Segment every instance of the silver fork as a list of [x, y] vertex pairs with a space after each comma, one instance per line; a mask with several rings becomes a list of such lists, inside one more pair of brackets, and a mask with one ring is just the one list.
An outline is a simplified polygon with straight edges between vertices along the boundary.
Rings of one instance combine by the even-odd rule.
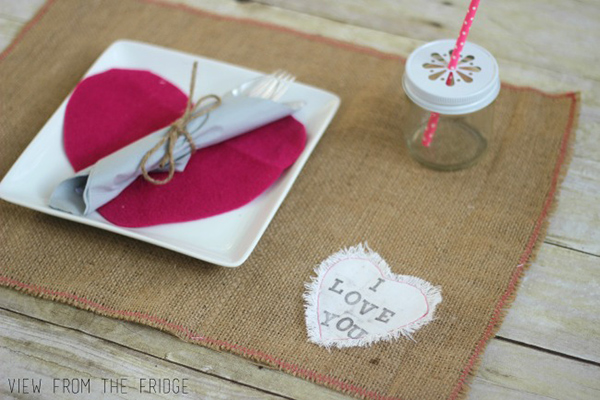
[[[295, 80], [295, 76], [284, 70], [278, 70], [268, 75], [261, 76], [244, 83], [221, 96], [222, 100], [232, 97], [242, 96], [266, 99], [266, 100], [277, 101], [283, 96]], [[306, 105], [305, 101], [293, 101], [284, 104], [297, 111]], [[202, 109], [193, 114], [192, 118], [201, 113]]]
[[295, 81], [295, 76], [286, 71], [278, 70], [271, 74], [259, 77], [245, 83], [225, 94], [221, 97], [224, 99], [230, 96], [239, 96], [243, 95], [249, 97], [253, 97], [266, 99], [276, 101], [288, 90], [290, 85]]
[[273, 74], [275, 79], [271, 81], [263, 91], [255, 97], [259, 97], [270, 100], [276, 101], [287, 91], [289, 87], [294, 81], [295, 77], [289, 73], [285, 71], [277, 71]]

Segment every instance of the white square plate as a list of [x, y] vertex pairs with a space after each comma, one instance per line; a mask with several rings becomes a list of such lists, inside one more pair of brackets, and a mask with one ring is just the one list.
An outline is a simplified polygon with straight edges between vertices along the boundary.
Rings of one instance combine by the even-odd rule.
[[[246, 206], [214, 217], [183, 223], [168, 224], [142, 228], [126, 228], [113, 225], [96, 213], [84, 217], [71, 215], [48, 207], [48, 200], [52, 191], [59, 182], [71, 176], [74, 172], [67, 159], [63, 149], [62, 130], [67, 98], [47, 122], [0, 183], [0, 198], [16, 204], [52, 215], [121, 234], [216, 264], [229, 267], [239, 266], [248, 258], [266, 229], [337, 110], [340, 103], [340, 98], [331, 93], [295, 82], [280, 101], [304, 100], [307, 105], [293, 116], [305, 125], [307, 133], [306, 147], [296, 162], [265, 192]], [[191, 67], [194, 61], [198, 61], [200, 74], [197, 84], [196, 92], [199, 96], [210, 93], [222, 94], [244, 82], [256, 77], [261, 73], [211, 59], [134, 41], [116, 41], [104, 52], [84, 76], [89, 76], [114, 68], [141, 69], [148, 70], [165, 78], [187, 92]]]

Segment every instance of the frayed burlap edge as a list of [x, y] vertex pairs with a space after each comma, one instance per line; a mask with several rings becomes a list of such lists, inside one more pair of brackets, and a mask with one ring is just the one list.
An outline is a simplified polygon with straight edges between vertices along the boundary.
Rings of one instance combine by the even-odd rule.
[[[22, 282], [0, 275], [0, 285], [12, 288], [29, 295], [70, 305], [105, 316], [150, 326], [171, 334], [187, 342], [199, 344], [217, 351], [227, 350], [269, 367], [286, 371], [291, 374], [362, 399], [393, 400], [402, 400], [369, 390], [343, 379], [318, 373], [284, 361], [257, 350], [250, 349], [235, 343], [230, 343], [205, 337], [176, 322], [134, 311], [112, 309], [102, 304], [76, 295]], [[557, 203], [555, 198], [565, 177], [571, 160], [581, 102], [579, 93], [572, 92], [556, 94], [550, 94], [534, 88], [516, 86], [503, 83], [503, 87], [511, 90], [532, 91], [551, 98], [568, 97], [572, 99], [569, 117], [561, 142], [561, 146], [553, 173], [553, 179], [541, 213], [532, 229], [532, 233], [516, 266], [506, 290], [496, 304], [486, 330], [472, 352], [448, 400], [461, 400], [466, 398], [472, 381], [476, 374], [481, 361], [481, 357], [487, 345], [497, 332], [516, 297], [516, 293], [524, 274], [536, 257], [547, 231], [550, 216], [556, 209]], [[245, 18], [224, 16], [197, 9], [181, 4], [164, 3], [157, 0], [131, 0], [166, 7], [183, 9], [189, 12], [207, 17], [255, 25], [291, 34], [384, 59], [396, 59], [406, 61], [403, 57], [350, 43], [298, 31], [289, 28]], [[6, 58], [35, 24], [43, 18], [55, 0], [47, 0], [40, 10], [21, 30], [14, 40], [0, 55], [0, 62]]]
[[482, 360], [482, 355], [487, 345], [501, 327], [503, 321], [516, 297], [517, 291], [522, 281], [525, 272], [535, 260], [546, 235], [549, 224], [549, 218], [556, 210], [558, 203], [557, 198], [562, 184], [568, 171], [568, 167], [572, 159], [578, 121], [580, 113], [581, 97], [580, 92], [573, 92], [562, 94], [549, 94], [533, 88], [503, 84], [504, 87], [514, 90], [523, 90], [534, 91], [548, 97], [570, 97], [572, 101], [570, 108], [569, 118], [561, 142], [560, 150], [553, 173], [553, 178], [543, 209], [534, 226], [530, 237], [510, 279], [508, 286], [495, 307], [485, 332], [475, 348], [460, 376], [456, 385], [448, 400], [460, 400], [465, 399]]

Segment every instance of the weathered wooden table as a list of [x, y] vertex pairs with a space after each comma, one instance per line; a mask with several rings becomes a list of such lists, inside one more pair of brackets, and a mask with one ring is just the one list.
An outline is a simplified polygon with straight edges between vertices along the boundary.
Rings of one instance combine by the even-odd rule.
[[[552, 91], [582, 90], [583, 104], [573, 159], [558, 199], [558, 206], [536, 261], [527, 273], [517, 297], [498, 335], [490, 343], [470, 393], [470, 399], [600, 399], [600, 73], [597, 40], [600, 35], [600, 0], [506, 0], [484, 2], [469, 39], [491, 50], [499, 60], [502, 81]], [[249, 398], [272, 399], [283, 398], [340, 399], [346, 396], [226, 353], [221, 353], [190, 344], [151, 328], [107, 318], [60, 304], [27, 296], [5, 288], [0, 288], [0, 397], [29, 397], [12, 393], [8, 378], [32, 378], [52, 382], [54, 378], [93, 380], [129, 378], [124, 384], [125, 394], [115, 394], [111, 397], [140, 398], [134, 391], [133, 377], [185, 379], [189, 398], [216, 399]], [[179, 2], [218, 13], [253, 18], [406, 56], [417, 46], [425, 41], [456, 36], [456, 24], [464, 17], [467, 0], [452, 0], [420, 2], [404, 0], [303, 0], [262, 0], [254, 2], [238, 2], [231, 0], [188, 0]], [[44, 0], [0, 0], [0, 50], [5, 49], [21, 29], [43, 4]], [[93, 391], [83, 398], [101, 398], [101, 391]], [[168, 398], [172, 396], [156, 394], [151, 398]], [[58, 381], [60, 394], [64, 382]]]

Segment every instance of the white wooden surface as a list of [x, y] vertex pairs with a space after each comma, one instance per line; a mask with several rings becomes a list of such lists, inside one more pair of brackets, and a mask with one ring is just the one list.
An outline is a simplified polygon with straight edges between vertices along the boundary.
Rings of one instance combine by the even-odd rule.
[[[595, 43], [600, 34], [600, 2], [596, 0], [506, 0], [501, 2], [483, 2], [470, 38], [490, 49], [498, 57], [503, 81], [550, 91], [582, 90], [582, 110], [572, 163], [558, 198], [559, 204], [553, 216], [547, 237], [534, 264], [527, 273], [516, 299], [498, 335], [489, 345], [470, 393], [470, 399], [600, 399], [600, 140], [600, 71], [595, 64], [600, 54]], [[102, 377], [151, 376], [188, 378], [191, 398], [283, 398], [340, 399], [346, 396], [283, 373], [258, 366], [238, 357], [185, 343], [162, 332], [135, 324], [110, 319], [64, 305], [34, 298], [6, 288], [0, 288], [0, 397], [11, 397], [6, 378], [19, 375], [40, 377], [83, 376], [98, 380]], [[371, 47], [405, 56], [423, 41], [455, 36], [455, 27], [464, 16], [467, 0], [417, 2], [405, 0], [303, 0], [263, 0], [239, 3], [232, 0], [182, 0], [186, 4], [228, 15], [248, 17]], [[4, 49], [44, 1], [38, 0], [0, 0], [0, 49]]]

